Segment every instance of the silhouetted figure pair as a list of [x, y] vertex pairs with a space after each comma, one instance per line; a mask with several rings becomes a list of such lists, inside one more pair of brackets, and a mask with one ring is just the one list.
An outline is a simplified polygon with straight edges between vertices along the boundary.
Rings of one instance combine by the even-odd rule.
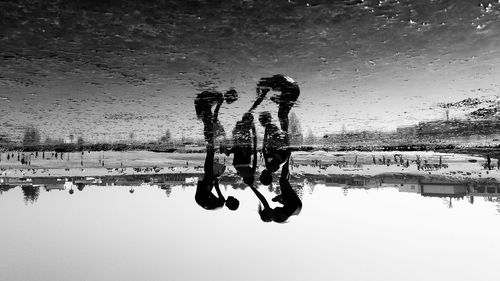
[[[225, 166], [218, 163], [214, 164], [214, 158], [215, 150], [214, 146], [216, 137], [220, 135], [224, 135], [224, 130], [218, 119], [218, 114], [220, 107], [224, 101], [224, 96], [218, 92], [213, 92], [205, 91], [197, 95], [195, 102], [195, 106], [197, 117], [203, 121], [204, 127], [204, 133], [207, 152], [204, 165], [204, 175], [202, 180], [198, 181], [195, 197], [197, 204], [208, 210], [212, 210], [222, 208], [225, 204], [231, 210], [236, 210], [239, 206], [239, 201], [230, 195], [226, 200], [221, 192], [218, 179], [225, 170]], [[226, 102], [231, 103], [237, 99], [235, 90], [231, 90], [226, 93]], [[214, 112], [212, 114], [212, 108], [215, 104]], [[215, 188], [216, 194], [212, 193]]]
[[[292, 188], [289, 181], [290, 176], [289, 165], [291, 151], [285, 139], [280, 133], [278, 128], [270, 123], [270, 114], [267, 112], [261, 115], [260, 121], [265, 124], [266, 131], [264, 136], [263, 155], [266, 165], [260, 177], [261, 184], [271, 186], [273, 173], [283, 166], [279, 182], [281, 194], [272, 199], [275, 202], [282, 203], [281, 207], [271, 208], [264, 196], [257, 189], [254, 180], [257, 163], [257, 141], [253, 119], [247, 113], [243, 116], [242, 120], [237, 123], [233, 132], [234, 146], [229, 150], [225, 150], [226, 154], [230, 152], [234, 153], [233, 164], [238, 174], [242, 176], [243, 180], [253, 191], [261, 203], [263, 207], [259, 207], [259, 214], [262, 220], [266, 222], [273, 221], [279, 223], [286, 223], [291, 216], [300, 214], [302, 203], [300, 199]], [[253, 134], [252, 143], [249, 143], [250, 135], [250, 130]]]
[[282, 74], [278, 74], [271, 77], [267, 77], [261, 78], [257, 84], [257, 99], [249, 110], [251, 111], [258, 107], [271, 90], [280, 93], [269, 98], [279, 106], [278, 115], [281, 129], [288, 134], [289, 121], [288, 116], [291, 109], [295, 104], [300, 94], [300, 90], [298, 84], [291, 78]]
[[271, 200], [283, 205], [280, 207], [271, 208], [265, 197], [259, 192], [254, 184], [249, 185], [262, 204], [259, 208], [259, 214], [262, 220], [266, 222], [273, 221], [279, 223], [287, 222], [292, 215], [298, 215], [302, 207], [302, 202], [290, 185], [290, 162], [291, 150], [289, 146], [289, 134], [288, 129], [289, 118], [288, 116], [291, 109], [295, 104], [300, 94], [298, 84], [290, 77], [279, 74], [266, 78], [261, 78], [258, 83], [257, 88], [258, 97], [250, 109], [250, 111], [254, 110], [263, 100], [271, 89], [280, 93], [269, 98], [278, 105], [278, 115], [281, 131], [277, 126], [272, 123], [272, 118], [270, 112], [262, 112], [259, 116], [259, 122], [264, 128], [264, 134], [262, 150], [265, 166], [259, 178], [262, 184], [268, 186], [272, 185], [273, 177], [273, 173], [277, 172], [281, 166], [282, 170], [279, 180], [280, 194]]
[[267, 222], [286, 223], [291, 216], [299, 214], [302, 208], [302, 202], [291, 186], [290, 182], [289, 157], [283, 166], [279, 181], [280, 189], [280, 194], [272, 199], [272, 201], [281, 203], [282, 207], [271, 208], [265, 197], [252, 185], [251, 188], [262, 204], [259, 208], [259, 214], [262, 221]]

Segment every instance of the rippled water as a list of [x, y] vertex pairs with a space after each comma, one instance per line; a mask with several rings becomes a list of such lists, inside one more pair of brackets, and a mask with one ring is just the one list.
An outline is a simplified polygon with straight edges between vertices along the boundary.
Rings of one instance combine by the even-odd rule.
[[[18, 187], [0, 194], [0, 209], [2, 228], [0, 235], [0, 280], [66, 280], [71, 279], [94, 280], [200, 280], [305, 280], [403, 280], [496, 280], [496, 254], [499, 249], [496, 240], [500, 231], [497, 197], [476, 197], [472, 205], [468, 196], [461, 200], [445, 198], [423, 197], [416, 193], [398, 192], [398, 187], [385, 187], [362, 189], [334, 184], [310, 184], [301, 184], [303, 211], [286, 225], [262, 223], [257, 212], [258, 201], [250, 190], [231, 189], [231, 185], [224, 184], [224, 193], [240, 198], [241, 206], [237, 212], [227, 210], [209, 211], [200, 208], [194, 201], [195, 186], [172, 186], [165, 190], [152, 186], [134, 186], [135, 192], [131, 195], [129, 186], [88, 186], [69, 195], [68, 190], [52, 190], [48, 192], [41, 188], [36, 201], [24, 200], [22, 189]], [[271, 198], [273, 194], [260, 187], [266, 197]]]
[[[190, 141], [224, 128], [228, 137], [238, 123], [250, 134], [242, 117], [257, 97], [256, 88], [259, 79], [281, 73], [292, 77], [301, 93], [292, 110], [305, 132], [309, 129], [318, 138], [330, 133], [377, 129], [385, 131], [424, 120], [444, 119], [447, 104], [450, 118], [462, 118], [476, 106], [498, 112], [500, 5], [498, 1], [442, 0], [357, 0], [335, 1], [320, 0], [138, 1], [9, 0], [0, 2], [0, 139], [20, 140], [24, 128], [31, 125], [41, 131], [41, 140], [83, 136], [84, 142], [107, 141], [152, 142], [170, 131], [174, 139]], [[496, 280], [500, 205], [500, 163], [492, 150], [484, 150], [484, 157], [430, 152], [295, 152], [283, 166], [292, 168], [291, 175], [283, 172], [279, 184], [255, 187], [248, 177], [238, 177], [249, 171], [231, 166], [232, 156], [213, 155], [213, 140], [206, 137], [207, 147], [186, 147], [199, 153], [107, 152], [64, 153], [47, 152], [47, 158], [21, 152], [16, 156], [0, 152], [0, 280], [392, 280]], [[239, 93], [239, 100], [228, 105], [226, 98], [219, 111], [220, 127], [208, 111], [196, 117], [194, 100], [198, 93], [209, 90], [225, 92], [232, 87]], [[266, 98], [254, 113], [258, 138], [264, 135], [258, 112], [269, 111], [278, 125], [276, 103]], [[228, 167], [220, 180], [224, 201], [205, 192], [200, 200], [203, 184], [216, 185], [222, 162]], [[256, 182], [268, 162], [261, 157], [258, 169], [250, 171]], [[239, 209], [229, 212], [230, 196], [239, 199]], [[288, 190], [293, 200], [283, 199], [283, 190]], [[279, 124], [284, 133], [289, 154], [288, 132]], [[288, 223], [274, 223], [289, 214]], [[206, 210], [215, 202], [219, 210]]]
[[[342, 130], [379, 129], [386, 130], [427, 119], [444, 119], [444, 113], [436, 103], [457, 101], [467, 97], [492, 98], [498, 93], [499, 5], [496, 1], [370, 1], [235, 1], [153, 1], [139, 5], [127, 1], [123, 3], [86, 1], [62, 4], [57, 1], [43, 1], [39, 3], [7, 1], [2, 2], [0, 76], [0, 130], [12, 136], [19, 136], [25, 126], [32, 124], [40, 128], [44, 135], [66, 137], [71, 133], [84, 135], [88, 140], [125, 140], [133, 130], [139, 140], [156, 139], [169, 128], [175, 137], [202, 131], [193, 113], [193, 100], [196, 93], [213, 87], [223, 91], [232, 86], [240, 92], [240, 101], [221, 110], [221, 122], [228, 127], [247, 109], [255, 97], [255, 83], [261, 77], [279, 73], [288, 74], [299, 83], [302, 93], [296, 112], [305, 128], [311, 128], [317, 135]], [[463, 116], [463, 111], [451, 111], [451, 117]]]

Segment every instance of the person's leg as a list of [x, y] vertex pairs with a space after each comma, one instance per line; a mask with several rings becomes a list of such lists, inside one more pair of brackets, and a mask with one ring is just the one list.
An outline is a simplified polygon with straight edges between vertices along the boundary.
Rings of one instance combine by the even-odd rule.
[[281, 129], [288, 135], [289, 123], [289, 113], [293, 105], [292, 105], [287, 102], [283, 102], [279, 104], [278, 115], [279, 120]]
[[289, 160], [287, 160], [284, 164], [282, 170], [282, 171], [279, 182], [280, 182], [280, 187], [282, 204], [286, 205], [288, 207], [294, 208], [298, 208], [302, 204], [300, 199], [296, 193], [291, 186], [289, 179], [290, 179], [289, 166]]
[[206, 143], [206, 148], [207, 152], [204, 165], [204, 181], [208, 182], [212, 181], [214, 177], [213, 174], [214, 145], [214, 132], [213, 115], [211, 109], [211, 101], [212, 95], [208, 92], [205, 92], [198, 94], [195, 100], [195, 107], [196, 113], [198, 118], [201, 119], [204, 125], [204, 135]]

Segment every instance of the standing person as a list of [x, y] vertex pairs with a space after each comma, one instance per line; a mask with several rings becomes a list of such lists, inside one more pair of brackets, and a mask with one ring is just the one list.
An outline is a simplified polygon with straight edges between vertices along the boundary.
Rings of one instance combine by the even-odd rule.
[[243, 115], [241, 120], [237, 121], [232, 133], [233, 139], [233, 147], [229, 149], [225, 147], [221, 147], [221, 153], [225, 153], [227, 157], [233, 152], [233, 165], [238, 175], [242, 177], [244, 182], [248, 184], [253, 184], [257, 161], [257, 154], [256, 150], [257, 142], [256, 130], [253, 115], [248, 112]]
[[[204, 133], [206, 144], [206, 148], [207, 152], [204, 165], [204, 175], [202, 180], [198, 182], [195, 196], [195, 200], [199, 206], [208, 210], [212, 210], [221, 208], [225, 205], [231, 210], [236, 210], [239, 206], [239, 201], [235, 198], [231, 196], [225, 199], [219, 187], [218, 177], [223, 173], [224, 168], [217, 168], [218, 171], [214, 171], [214, 156], [215, 152], [214, 143], [215, 137], [219, 134], [214, 132], [216, 130], [223, 133], [223, 129], [218, 120], [218, 112], [224, 100], [222, 94], [215, 92], [210, 92], [206, 91], [197, 95], [195, 102], [195, 106], [197, 117], [203, 121], [204, 127]], [[217, 196], [211, 191], [215, 188]], [[212, 106], [215, 105], [214, 113], [212, 113]]]
[[284, 223], [288, 222], [289, 218], [294, 215], [298, 215], [301, 211], [302, 207], [302, 202], [291, 186], [289, 180], [290, 176], [289, 165], [289, 160], [287, 160], [283, 167], [279, 182], [281, 194], [272, 199], [272, 201], [281, 203], [282, 207], [271, 208], [264, 196], [252, 185], [250, 187], [260, 201], [262, 205], [259, 206], [259, 214], [262, 221], [267, 222], [272, 221], [278, 223]]
[[[221, 106], [223, 102], [223, 96], [221, 93], [217, 92], [204, 91], [196, 96], [195, 101], [194, 100], [196, 113], [198, 119], [202, 120], [204, 127], [204, 133], [205, 141], [207, 145], [213, 145], [214, 141], [214, 133], [221, 135], [225, 134], [224, 133], [223, 129], [218, 120], [218, 113]], [[215, 109], [212, 114], [212, 108], [215, 104]], [[217, 132], [213, 131], [217, 130]]]
[[257, 98], [256, 100], [250, 109], [250, 111], [254, 110], [264, 99], [270, 90], [279, 92], [279, 94], [269, 97], [272, 101], [278, 104], [279, 108], [278, 113], [281, 129], [288, 134], [288, 122], [289, 124], [288, 116], [291, 109], [295, 104], [300, 94], [300, 90], [298, 84], [291, 78], [282, 74], [278, 74], [271, 77], [261, 78], [257, 84]]
[[273, 173], [279, 170], [280, 166], [287, 161], [290, 154], [288, 146], [288, 142], [286, 136], [279, 130], [277, 126], [272, 123], [272, 118], [270, 112], [262, 112], [259, 117], [259, 121], [265, 129], [263, 141], [262, 153], [264, 158], [265, 168], [261, 173], [260, 178], [260, 182], [265, 185], [269, 185], [272, 183]]
[[[221, 105], [226, 99], [226, 103], [230, 104], [237, 100], [237, 92], [233, 89], [231, 89], [224, 94], [214, 91], [205, 91], [197, 95], [194, 102], [197, 118], [203, 121], [205, 127], [204, 132], [206, 142], [209, 143], [215, 138], [219, 136], [224, 136], [225, 134], [224, 130], [218, 119], [218, 113]], [[212, 108], [215, 104], [214, 112], [212, 114]]]

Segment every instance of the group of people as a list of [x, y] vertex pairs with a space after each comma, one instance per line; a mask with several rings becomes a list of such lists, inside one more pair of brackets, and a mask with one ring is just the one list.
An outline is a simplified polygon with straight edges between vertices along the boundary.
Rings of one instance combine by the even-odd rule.
[[[231, 196], [224, 197], [219, 186], [219, 177], [225, 172], [225, 165], [214, 161], [215, 151], [215, 141], [219, 136], [223, 139], [220, 148], [220, 153], [233, 156], [233, 165], [237, 173], [250, 188], [260, 201], [259, 214], [262, 220], [266, 222], [273, 221], [279, 223], [286, 222], [291, 216], [300, 213], [302, 202], [290, 185], [290, 159], [291, 151], [289, 146], [288, 117], [290, 111], [297, 101], [300, 94], [298, 84], [288, 76], [279, 74], [271, 77], [260, 78], [256, 90], [258, 96], [248, 111], [244, 113], [241, 119], [237, 121], [232, 132], [232, 144], [230, 145], [225, 139], [226, 134], [223, 127], [219, 121], [219, 111], [223, 103], [231, 104], [239, 98], [236, 91], [232, 89], [223, 94], [215, 91], [205, 91], [197, 95], [194, 103], [197, 117], [204, 123], [204, 134], [206, 145], [206, 154], [203, 179], [198, 181], [195, 198], [196, 203], [206, 209], [212, 210], [221, 208], [225, 206], [232, 211], [239, 208], [239, 200]], [[281, 170], [279, 180], [280, 194], [271, 200], [282, 205], [273, 209], [267, 200], [257, 188], [256, 178], [257, 164], [257, 136], [255, 123], [254, 112], [269, 94], [269, 99], [278, 105], [278, 116], [280, 128], [274, 124], [270, 113], [266, 111], [259, 113], [258, 120], [264, 129], [262, 155], [265, 165], [259, 176], [259, 180], [262, 185], [268, 186], [273, 184], [274, 174]]]

